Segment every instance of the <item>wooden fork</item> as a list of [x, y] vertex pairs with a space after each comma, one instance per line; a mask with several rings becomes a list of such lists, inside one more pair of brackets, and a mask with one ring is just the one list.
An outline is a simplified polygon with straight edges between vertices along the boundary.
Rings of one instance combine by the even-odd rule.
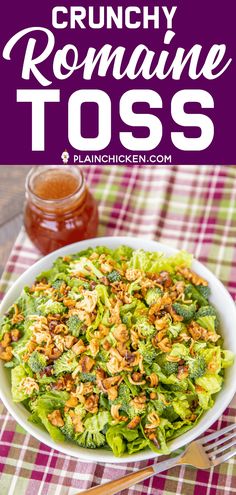
[[236, 454], [236, 422], [227, 427], [200, 438], [188, 445], [184, 452], [177, 456], [150, 466], [138, 471], [107, 483], [97, 486], [81, 492], [76, 495], [113, 495], [121, 491], [154, 475], [178, 465], [190, 465], [199, 469], [208, 469], [226, 461]]

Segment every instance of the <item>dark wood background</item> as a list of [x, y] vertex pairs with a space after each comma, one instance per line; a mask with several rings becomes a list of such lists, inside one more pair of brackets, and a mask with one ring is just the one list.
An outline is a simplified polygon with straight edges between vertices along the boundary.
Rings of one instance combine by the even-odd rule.
[[25, 184], [25, 178], [31, 166], [9, 166], [0, 165], [0, 276], [1, 274], [13, 244], [22, 224], [23, 214], [24, 193], [25, 189], [24, 182]]

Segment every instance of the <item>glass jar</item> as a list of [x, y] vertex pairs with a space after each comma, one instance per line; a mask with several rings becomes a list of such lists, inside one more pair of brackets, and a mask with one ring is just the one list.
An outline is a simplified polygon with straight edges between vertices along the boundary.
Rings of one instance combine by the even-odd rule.
[[87, 187], [81, 170], [75, 166], [39, 166], [31, 169], [26, 179], [26, 198], [24, 210], [24, 223], [26, 231], [32, 241], [44, 255], [70, 243], [90, 238], [95, 237], [97, 233], [98, 223], [98, 212], [96, 202]]

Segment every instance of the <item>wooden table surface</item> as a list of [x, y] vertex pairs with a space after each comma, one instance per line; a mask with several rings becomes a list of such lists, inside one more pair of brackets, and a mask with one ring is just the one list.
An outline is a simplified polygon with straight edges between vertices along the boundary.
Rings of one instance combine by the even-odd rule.
[[22, 216], [23, 211], [24, 193], [25, 189], [24, 185], [26, 176], [31, 166], [17, 166], [7, 165], [9, 166], [0, 165], [0, 275], [1, 275], [13, 244], [22, 224], [23, 214]]

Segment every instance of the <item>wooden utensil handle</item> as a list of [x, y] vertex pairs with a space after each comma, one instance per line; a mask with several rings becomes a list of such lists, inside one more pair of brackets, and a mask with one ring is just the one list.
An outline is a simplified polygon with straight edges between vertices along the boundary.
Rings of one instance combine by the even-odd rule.
[[137, 483], [142, 481], [151, 476], [155, 473], [151, 465], [143, 469], [125, 476], [120, 478], [98, 486], [93, 487], [78, 494], [74, 494], [77, 495], [113, 495]]

